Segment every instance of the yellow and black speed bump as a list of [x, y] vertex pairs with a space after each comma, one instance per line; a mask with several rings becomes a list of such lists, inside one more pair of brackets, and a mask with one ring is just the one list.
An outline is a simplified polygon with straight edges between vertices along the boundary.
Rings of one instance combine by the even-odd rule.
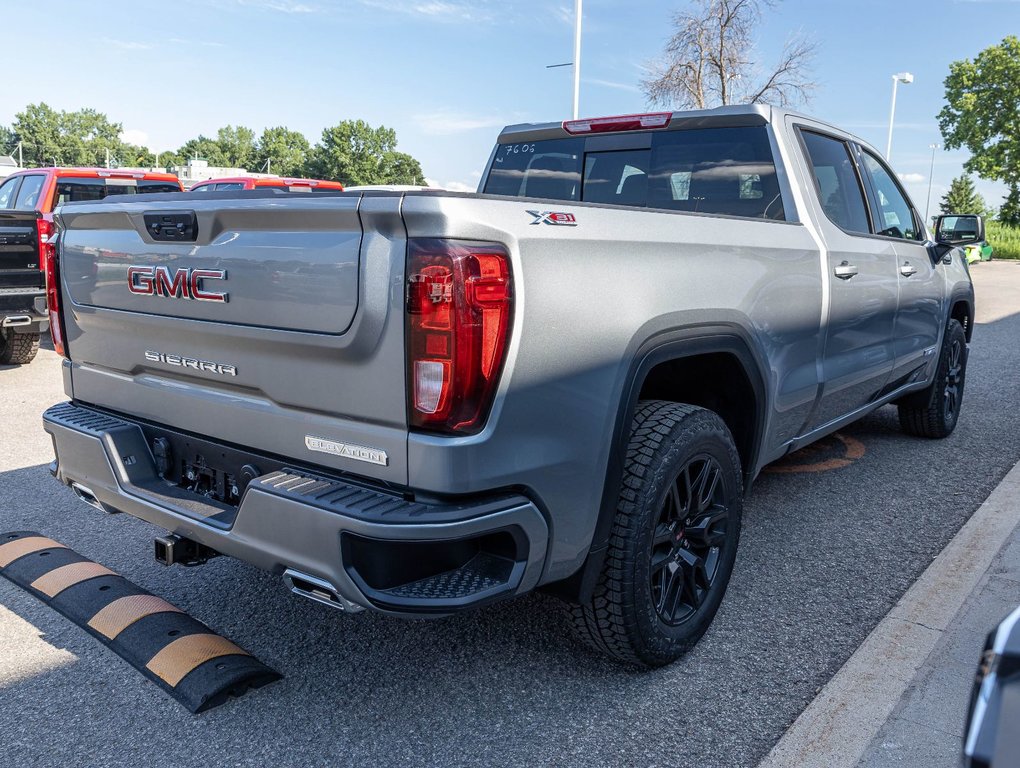
[[0, 534], [0, 575], [31, 593], [86, 630], [171, 695], [193, 713], [203, 712], [247, 691], [277, 680], [282, 676], [245, 651], [165, 601], [59, 543], [36, 533], [23, 531]]

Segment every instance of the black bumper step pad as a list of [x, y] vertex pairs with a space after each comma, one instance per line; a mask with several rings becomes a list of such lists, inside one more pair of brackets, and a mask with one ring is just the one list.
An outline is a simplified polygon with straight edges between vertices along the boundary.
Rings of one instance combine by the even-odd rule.
[[21, 531], [0, 534], [0, 574], [46, 603], [91, 634], [194, 713], [203, 712], [245, 692], [280, 679], [281, 675], [248, 653], [167, 602], [61, 544], [34, 532]]

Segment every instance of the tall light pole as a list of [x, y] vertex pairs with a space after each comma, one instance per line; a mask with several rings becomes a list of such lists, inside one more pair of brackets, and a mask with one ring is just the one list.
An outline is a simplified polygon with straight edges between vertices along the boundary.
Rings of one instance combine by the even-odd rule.
[[886, 156], [887, 161], [890, 159], [896, 101], [897, 87], [899, 83], [909, 84], [913, 82], [914, 76], [908, 72], [903, 72], [892, 75], [893, 81], [892, 98], [890, 114]]
[[929, 214], [932, 185], [935, 153], [942, 146], [937, 143], [933, 143], [928, 146], [932, 151], [929, 178], [928, 190], [925, 217], [925, 225], [927, 228], [929, 221]]
[[575, 27], [574, 50], [574, 58], [573, 62], [574, 66], [573, 97], [573, 120], [579, 118], [579, 94], [580, 84], [581, 50], [582, 10], [582, 0], [575, 0]]

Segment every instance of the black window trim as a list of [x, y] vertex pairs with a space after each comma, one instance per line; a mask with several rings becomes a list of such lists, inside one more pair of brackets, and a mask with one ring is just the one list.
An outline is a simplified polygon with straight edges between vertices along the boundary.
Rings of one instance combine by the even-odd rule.
[[855, 140], [854, 145], [861, 174], [866, 178], [868, 208], [876, 211], [880, 209], [878, 202], [877, 190], [870, 172], [863, 161], [863, 156], [866, 152], [885, 170], [907, 204], [910, 211], [914, 226], [923, 237], [921, 239], [915, 238], [898, 237], [880, 234], [873, 223], [873, 237], [904, 243], [911, 243], [927, 246], [927, 228], [923, 223], [912, 200], [902, 186], [896, 174], [884, 159]]
[[[794, 127], [803, 158], [807, 165], [815, 192], [815, 198], [824, 217], [838, 229], [845, 234], [852, 237], [864, 237], [868, 238], [877, 237], [888, 240], [888, 236], [877, 235], [870, 203], [863, 178], [862, 170], [855, 148], [856, 142], [843, 136], [822, 130], [800, 123], [795, 123]], [[821, 189], [814, 171], [814, 165], [803, 136], [804, 132], [815, 134], [842, 144], [854, 170], [869, 226], [869, 232], [862, 232], [846, 229], [830, 217], [825, 211], [821, 201]]]

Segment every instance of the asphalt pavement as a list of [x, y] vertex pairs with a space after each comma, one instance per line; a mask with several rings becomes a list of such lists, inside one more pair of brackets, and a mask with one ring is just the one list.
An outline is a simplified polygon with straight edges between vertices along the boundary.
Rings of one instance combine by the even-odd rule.
[[38, 766], [89, 765], [415, 765], [754, 766], [968, 519], [1020, 455], [1020, 263], [990, 262], [973, 268], [979, 307], [960, 425], [947, 441], [922, 441], [900, 434], [894, 408], [886, 408], [762, 475], [748, 500], [737, 567], [726, 599], [712, 628], [693, 652], [667, 669], [644, 673], [621, 669], [573, 642], [553, 598], [537, 595], [463, 616], [432, 621], [406, 621], [369, 614], [347, 616], [289, 595], [278, 578], [222, 557], [200, 568], [162, 568], [151, 559], [153, 528], [125, 515], [108, 516], [84, 505], [47, 474], [52, 449], [38, 418], [46, 406], [63, 399], [57, 358], [48, 349], [30, 366], [0, 370], [0, 530], [35, 529], [106, 565], [205, 622], [283, 673], [285, 679], [201, 716], [192, 716], [91, 637], [19, 589], [0, 579], [0, 732], [5, 738], [0, 763]]

